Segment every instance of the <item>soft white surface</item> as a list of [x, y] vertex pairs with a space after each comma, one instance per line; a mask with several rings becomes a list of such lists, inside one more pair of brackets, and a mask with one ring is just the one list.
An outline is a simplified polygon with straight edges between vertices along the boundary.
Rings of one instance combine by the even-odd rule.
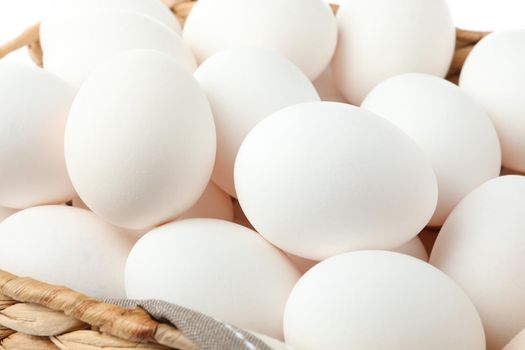
[[190, 49], [183, 42], [180, 36], [161, 23], [144, 15], [134, 12], [114, 10], [94, 10], [90, 11], [50, 16], [42, 21], [40, 32], [42, 48], [45, 53], [43, 57], [43, 63], [45, 68], [61, 77], [77, 88], [99, 64], [120, 53], [133, 49], [156, 49], [173, 57], [191, 72], [195, 70], [196, 64]]
[[190, 45], [199, 63], [215, 53], [228, 48], [247, 47], [263, 48], [275, 51], [286, 57], [302, 69], [311, 80], [316, 79], [328, 65], [332, 57], [337, 42], [337, 28], [335, 18], [330, 8], [320, 0], [199, 0], [193, 8], [185, 24], [183, 35], [184, 41]]
[[356, 349], [363, 350], [444, 350], [485, 350], [485, 342], [482, 325], [474, 306], [462, 290], [448, 277], [430, 265], [417, 259], [396, 253], [372, 251], [363, 251], [343, 254], [321, 262], [306, 273], [293, 289], [286, 306], [284, 318], [285, 341], [297, 350], [321, 349], [340, 350]]
[[353, 0], [343, 3], [337, 14], [339, 30], [339, 41], [332, 65], [336, 81], [344, 96], [353, 104], [359, 105], [368, 93], [380, 82], [390, 77], [404, 73], [421, 72], [444, 77], [449, 69], [455, 46], [455, 29], [445, 0], [422, 1], [418, 0]]
[[66, 129], [65, 150], [67, 167], [76, 190], [88, 207], [101, 217], [116, 225], [132, 229], [142, 229], [154, 226], [175, 218], [195, 204], [205, 190], [210, 178], [215, 155], [215, 130], [211, 110], [204, 94], [191, 74], [169, 56], [152, 50], [137, 50], [121, 54], [97, 69], [84, 84], [78, 93], [72, 106]]
[[174, 31], [179, 34], [182, 32], [180, 24], [172, 12], [163, 4], [161, 0], [57, 0], [58, 2], [56, 7], [57, 11], [62, 15], [68, 16], [72, 13], [89, 11], [95, 9], [101, 9], [120, 10], [134, 12], [144, 15], [156, 20], [172, 29]]
[[178, 220], [193, 218], [208, 218], [221, 219], [227, 221], [234, 221], [234, 212], [232, 198], [212, 182], [210, 182], [202, 195], [195, 205], [178, 218]]
[[296, 105], [277, 112], [263, 120], [248, 134], [239, 151], [235, 166], [235, 182], [239, 201], [247, 217], [260, 234], [281, 249], [298, 256], [318, 260], [346, 251], [364, 249], [391, 249], [416, 236], [432, 216], [437, 200], [437, 188], [435, 176], [430, 163], [414, 142], [400, 130], [373, 113], [345, 104], [329, 102], [315, 102]]
[[273, 350], [294, 350], [291, 346], [287, 345], [280, 341], [265, 335], [251, 331], [253, 332], [249, 332], [261, 340]]
[[268, 243], [256, 233], [242, 226], [225, 221], [210, 219], [191, 219], [175, 222], [155, 229], [142, 237], [132, 250], [126, 266], [126, 289], [128, 297], [134, 299], [160, 299], [197, 310], [223, 321], [248, 329], [267, 334], [275, 338], [282, 339], [282, 318], [287, 297], [298, 279], [300, 274], [286, 256]]
[[64, 130], [68, 111], [74, 96], [73, 90], [61, 79], [41, 69], [32, 66], [9, 62], [0, 62], [0, 108], [1, 112], [0, 127], [0, 206], [22, 209], [37, 205], [65, 203], [75, 195], [66, 170], [63, 144]]
[[501, 148], [496, 131], [488, 115], [479, 103], [472, 99], [454, 84], [433, 76], [421, 74], [406, 74], [391, 78], [379, 84], [364, 100], [362, 107], [383, 117], [402, 129], [416, 142], [431, 160], [438, 182], [439, 192], [437, 209], [430, 222], [430, 226], [441, 226], [457, 203], [478, 186], [499, 175], [501, 167]]
[[460, 77], [460, 87], [478, 101], [486, 109], [493, 121], [501, 141], [503, 156], [503, 165], [512, 170], [525, 171], [525, 39], [525, 30], [519, 30], [494, 33], [483, 39], [473, 50], [466, 61]]
[[256, 124], [270, 114], [283, 108], [297, 103], [319, 101], [319, 97], [312, 84], [302, 71], [289, 61], [275, 52], [265, 50], [244, 48], [227, 50], [216, 54], [205, 61], [195, 72], [195, 76], [208, 98], [213, 112], [217, 131], [217, 157], [212, 178], [215, 183], [232, 196], [236, 195], [234, 186], [233, 171], [235, 160], [239, 147], [246, 136]]
[[449, 275], [467, 292], [479, 311], [485, 326], [489, 350], [498, 350], [508, 343], [512, 337], [525, 327], [525, 265], [525, 217], [522, 212], [525, 207], [525, 176], [506, 176], [489, 181], [467, 196], [456, 208], [449, 217], [440, 232], [431, 255], [431, 263]]
[[108, 224], [97, 218], [92, 212], [82, 209], [61, 205], [36, 207], [21, 211], [9, 217], [0, 224], [0, 245], [5, 253], [0, 255], [0, 269], [22, 276], [27, 276], [52, 284], [63, 285], [96, 298], [125, 298], [124, 277], [125, 262], [133, 243], [132, 237], [122, 230]]

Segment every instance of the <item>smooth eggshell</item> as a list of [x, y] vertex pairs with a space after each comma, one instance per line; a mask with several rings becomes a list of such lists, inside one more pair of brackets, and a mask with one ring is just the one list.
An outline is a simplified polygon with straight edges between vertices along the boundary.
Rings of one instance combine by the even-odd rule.
[[225, 49], [243, 47], [261, 48], [275, 51], [286, 57], [302, 69], [309, 78], [313, 80], [319, 76], [329, 63], [335, 49], [337, 38], [337, 26], [335, 18], [328, 5], [318, 0], [289, 0], [285, 1], [249, 0], [199, 0], [194, 6], [185, 24], [183, 37], [193, 50], [198, 62], [202, 62], [213, 54]]
[[405, 131], [421, 148], [431, 160], [438, 182], [439, 191], [437, 209], [428, 225], [441, 226], [458, 202], [478, 186], [499, 175], [501, 167], [501, 150], [497, 134], [489, 117], [483, 108], [455, 85], [447, 81], [433, 76], [421, 74], [405, 74], [388, 79], [373, 89], [363, 102], [362, 107], [383, 117]]
[[475, 46], [464, 64], [459, 83], [461, 88], [483, 105], [490, 116], [496, 128], [501, 142], [503, 157], [503, 165], [510, 169], [525, 172], [525, 69], [523, 68], [525, 60], [525, 30], [513, 30], [493, 33], [482, 40]]
[[525, 203], [525, 176], [504, 176], [487, 182], [466, 197], [454, 210], [447, 220], [440, 232], [432, 252], [430, 262], [450, 276], [465, 290], [476, 306], [484, 323], [489, 350], [500, 350], [514, 336], [525, 327], [525, 217], [524, 213]]
[[41, 24], [40, 34], [42, 47], [44, 52], [43, 63], [45, 69], [58, 75], [77, 89], [82, 83], [99, 64], [120, 53], [134, 49], [153, 49], [166, 53], [174, 58], [192, 73], [196, 69], [196, 63], [191, 51], [183, 42], [180, 36], [161, 23], [151, 18], [134, 12], [113, 10], [94, 10], [90, 11], [71, 13], [66, 16], [53, 16], [46, 19]]
[[62, 205], [60, 206], [44, 206], [27, 209], [12, 215], [0, 224], [0, 244], [3, 252], [0, 256], [0, 269], [4, 270], [19, 276], [27, 276], [52, 284], [63, 285], [96, 298], [125, 298], [124, 278], [125, 262], [134, 242], [127, 233], [98, 219], [94, 214], [85, 210]]
[[192, 219], [175, 222], [155, 229], [141, 238], [130, 253], [126, 268], [126, 289], [128, 298], [137, 299], [160, 299], [199, 311], [242, 328], [254, 330], [281, 339], [283, 310], [287, 297], [299, 277], [299, 273], [290, 261], [280, 252], [251, 230], [233, 223], [212, 219]]
[[334, 75], [343, 95], [353, 104], [359, 105], [368, 93], [381, 81], [398, 74], [419, 72], [444, 77], [448, 70], [453, 56], [455, 45], [455, 30], [446, 0], [421, 1], [417, 0], [354, 0], [343, 2], [337, 13], [337, 18], [339, 29], [339, 40], [332, 64]]
[[399, 129], [373, 113], [345, 104], [329, 102], [297, 104], [277, 112], [263, 120], [248, 134], [239, 151], [235, 167], [235, 183], [239, 201], [247, 217], [260, 234], [280, 248], [295, 255], [315, 260], [320, 260], [346, 251], [366, 249], [391, 249], [413, 238], [426, 224], [434, 211], [437, 199], [436, 179], [429, 161], [415, 143]]
[[182, 214], [197, 202], [209, 182], [215, 155], [215, 130], [211, 110], [204, 94], [193, 77], [171, 57], [153, 50], [135, 50], [122, 54], [101, 66], [92, 74], [79, 91], [73, 103], [66, 128], [65, 149], [67, 167], [76, 190], [86, 205], [98, 215], [113, 224], [131, 229], [143, 229], [167, 222]]
[[68, 16], [71, 12], [80, 11], [89, 11], [93, 9], [109, 9], [135, 12], [140, 14], [145, 15], [162, 23], [170, 28], [174, 31], [179, 34], [182, 32], [180, 24], [177, 19], [167, 6], [163, 4], [161, 0], [60, 0], [58, 5], [56, 6], [55, 11], [60, 11], [62, 15]]
[[211, 181], [196, 204], [177, 219], [202, 218], [206, 218], [221, 219], [227, 221], [234, 221], [234, 212], [232, 198]]
[[304, 102], [311, 102], [320, 100], [315, 88], [302, 71], [289, 61], [274, 52], [260, 49], [243, 49], [226, 50], [214, 55], [205, 61], [194, 74], [207, 96], [212, 109], [217, 130], [217, 157], [212, 180], [230, 195], [235, 196], [233, 173], [235, 158], [242, 142], [251, 129], [260, 121], [270, 114], [288, 106]]
[[448, 277], [430, 265], [417, 259], [396, 253], [375, 251], [362, 251], [343, 254], [321, 262], [306, 273], [295, 286], [287, 302], [284, 317], [284, 328], [286, 343], [299, 350], [319, 349], [342, 350], [352, 349], [367, 350], [390, 350], [394, 349], [413, 350], [485, 350], [485, 341], [481, 321], [472, 303], [461, 289]]
[[67, 114], [74, 97], [74, 91], [61, 79], [39, 68], [14, 63], [0, 62], [0, 108], [2, 115], [0, 122], [0, 206], [21, 209], [44, 204], [57, 204], [66, 202], [74, 196], [74, 190], [68, 176], [65, 163], [63, 140]]

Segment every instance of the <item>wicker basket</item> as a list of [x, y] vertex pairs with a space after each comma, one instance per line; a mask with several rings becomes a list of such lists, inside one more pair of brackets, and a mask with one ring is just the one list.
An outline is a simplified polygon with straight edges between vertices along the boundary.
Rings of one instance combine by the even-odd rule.
[[[0, 350], [117, 349], [176, 349], [187, 350], [196, 349], [195, 345], [173, 326], [155, 321], [142, 308], [127, 309], [104, 303], [90, 298], [63, 287], [52, 286], [29, 278], [20, 278], [0, 270]], [[465, 59], [474, 45], [489, 33], [458, 30], [456, 52], [447, 79], [456, 82]], [[0, 47], [0, 58], [15, 50], [27, 46], [31, 56], [37, 65], [42, 66], [42, 52], [39, 42], [39, 27], [38, 23], [10, 42]], [[172, 10], [183, 23], [196, 0], [163, 0]]]

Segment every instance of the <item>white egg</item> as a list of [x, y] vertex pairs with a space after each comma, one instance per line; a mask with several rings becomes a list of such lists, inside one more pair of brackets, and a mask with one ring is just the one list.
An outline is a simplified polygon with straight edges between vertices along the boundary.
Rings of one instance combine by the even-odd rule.
[[193, 50], [198, 62], [202, 62], [213, 54], [225, 49], [243, 47], [262, 48], [278, 52], [300, 67], [311, 80], [316, 79], [328, 65], [333, 55], [337, 40], [337, 27], [335, 18], [329, 6], [319, 0], [296, 0], [278, 1], [256, 0], [199, 0], [194, 6], [185, 24], [183, 37]]
[[505, 176], [488, 181], [466, 197], [454, 210], [447, 220], [440, 232], [432, 252], [430, 262], [450, 276], [465, 290], [476, 306], [484, 323], [489, 350], [500, 349], [525, 327], [525, 217], [523, 208], [525, 208], [525, 176]]
[[153, 49], [166, 53], [174, 58], [191, 72], [195, 70], [196, 64], [190, 49], [183, 42], [180, 36], [161, 23], [146, 16], [134, 12], [113, 10], [94, 10], [90, 11], [71, 13], [66, 16], [58, 16], [50, 17], [42, 22], [40, 32], [42, 48], [44, 52], [43, 63], [45, 69], [56, 74], [77, 88], [99, 64], [118, 54], [128, 50], [137, 49]]
[[136, 50], [121, 54], [98, 68], [82, 86], [73, 103], [66, 128], [65, 149], [67, 167], [76, 190], [86, 205], [98, 215], [113, 224], [131, 229], [144, 229], [172, 220], [193, 206], [203, 193], [210, 179], [215, 155], [215, 130], [211, 110], [204, 94], [191, 74], [169, 56], [153, 50]]
[[319, 97], [312, 84], [300, 69], [278, 54], [267, 50], [245, 48], [226, 50], [214, 55], [205, 61], [195, 72], [195, 76], [206, 94], [211, 105], [217, 130], [217, 157], [214, 172], [212, 176], [213, 181], [232, 196], [236, 195], [234, 186], [233, 171], [236, 156], [241, 143], [252, 128], [261, 120], [270, 114], [283, 108], [297, 103], [319, 101]]
[[343, 2], [337, 14], [339, 30], [339, 41], [332, 65], [335, 78], [344, 96], [352, 103], [358, 105], [377, 84], [388, 78], [399, 74], [420, 72], [445, 77], [453, 57], [455, 45], [455, 30], [446, 0], [421, 1], [417, 0], [353, 0]]
[[343, 254], [321, 262], [305, 274], [294, 288], [287, 302], [284, 317], [284, 330], [286, 343], [299, 350], [319, 349], [342, 350], [352, 349], [367, 350], [444, 350], [485, 350], [485, 342], [482, 324], [474, 306], [462, 290], [448, 277], [430, 265], [417, 259], [396, 253], [376, 251], [362, 251]]
[[433, 226], [441, 226], [457, 203], [478, 186], [499, 175], [501, 167], [501, 148], [496, 131], [489, 117], [483, 108], [455, 85], [443, 79], [423, 74], [404, 74], [386, 80], [373, 89], [363, 102], [362, 107], [383, 117], [403, 130], [416, 142], [431, 160], [438, 182], [439, 194], [437, 209], [429, 224]]
[[525, 69], [523, 68], [525, 60], [525, 30], [515, 30], [492, 33], [477, 44], [468, 57], [464, 65], [460, 78], [460, 87], [485, 107], [495, 126], [501, 142], [503, 157], [503, 165], [510, 169], [525, 172]]
[[436, 179], [429, 161], [413, 141], [395, 126], [370, 112], [345, 104], [329, 102], [316, 102], [295, 105], [276, 112], [262, 121], [248, 134], [239, 151], [235, 166], [235, 181], [239, 202], [249, 220], [261, 235], [280, 248], [295, 255], [315, 260], [320, 260], [345, 251], [367, 249], [392, 249], [416, 236], [432, 216], [437, 200]]
[[0, 256], [0, 268], [20, 276], [28, 276], [51, 284], [64, 285], [95, 298], [125, 298], [124, 278], [125, 262], [134, 242], [127, 233], [98, 219], [94, 214], [86, 210], [61, 205], [59, 206], [42, 206], [23, 210], [9, 217], [0, 224], [0, 244], [3, 252]]
[[178, 218], [177, 220], [193, 218], [208, 218], [221, 219], [227, 221], [234, 221], [234, 212], [232, 198], [218, 187], [215, 183], [210, 182], [201, 197], [195, 205]]
[[[422, 242], [418, 237], [414, 237], [413, 239], [404, 244], [397, 248], [390, 250], [396, 252], [407, 255], [412, 256], [421, 260], [427, 262], [429, 258], [424, 246]], [[320, 262], [303, 258], [287, 253], [287, 255], [297, 268], [304, 274], [314, 266]]]
[[4, 207], [0, 207], [0, 222], [1, 222], [10, 216], [18, 211], [17, 209], [6, 208]]
[[347, 101], [340, 91], [336, 83], [333, 74], [332, 69], [329, 65], [325, 70], [313, 83], [320, 96], [322, 101], [329, 101], [336, 102], [347, 103]]
[[419, 259], [423, 261], [428, 262], [429, 257], [427, 252], [420, 238], [416, 236], [411, 240], [397, 248], [391, 250], [391, 251], [411, 256]]
[[63, 139], [68, 110], [73, 100], [74, 92], [66, 83], [57, 77], [39, 68], [6, 62], [0, 62], [0, 108], [2, 115], [0, 122], [0, 206], [21, 209], [44, 204], [57, 204], [66, 202], [74, 196], [74, 191], [68, 176], [65, 163]]
[[163, 4], [161, 0], [60, 0], [55, 8], [55, 11], [60, 11], [62, 15], [68, 16], [71, 12], [88, 11], [95, 9], [109, 9], [135, 12], [147, 16], [160, 22], [167, 26], [179, 34], [182, 32], [181, 27], [175, 15], [171, 12], [169, 8]]
[[199, 311], [225, 322], [231, 323], [239, 327], [256, 331], [281, 339], [283, 312], [287, 297], [299, 277], [299, 273], [285, 255], [268, 243], [256, 233], [240, 225], [215, 219], [192, 219], [175, 222], [155, 229], [141, 238], [130, 253], [126, 268], [126, 289], [128, 298], [137, 299], [160, 299]]

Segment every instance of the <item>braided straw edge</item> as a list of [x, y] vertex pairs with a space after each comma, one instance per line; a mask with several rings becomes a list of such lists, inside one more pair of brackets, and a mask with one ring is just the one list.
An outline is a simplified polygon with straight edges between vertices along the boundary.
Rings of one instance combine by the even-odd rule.
[[[17, 302], [41, 305], [48, 309], [62, 312], [65, 316], [70, 316], [106, 334], [137, 343], [149, 343], [158, 344], [181, 350], [197, 350], [196, 346], [177, 329], [166, 324], [162, 324], [154, 320], [143, 310], [139, 308], [131, 309], [124, 308], [98, 301], [65, 287], [54, 286], [28, 278], [19, 277], [4, 271], [0, 270], [0, 293], [3, 297], [3, 304], [13, 304]], [[8, 325], [0, 319], [0, 324], [9, 330]], [[9, 303], [9, 298], [14, 303]], [[75, 330], [79, 328], [77, 324]]]

